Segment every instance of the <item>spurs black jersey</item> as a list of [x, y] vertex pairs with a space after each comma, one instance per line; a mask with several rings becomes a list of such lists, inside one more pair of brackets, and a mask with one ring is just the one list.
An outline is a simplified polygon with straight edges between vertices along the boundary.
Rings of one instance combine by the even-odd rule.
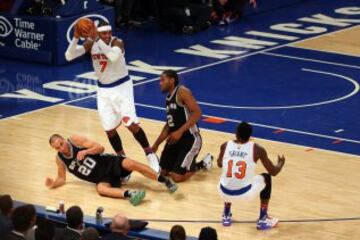
[[[169, 94], [166, 98], [166, 110], [167, 124], [171, 133], [177, 130], [183, 125], [185, 124], [190, 116], [189, 114], [190, 114], [187, 108], [177, 101], [177, 93], [181, 86], [180, 85], [176, 87], [171, 95]], [[197, 124], [195, 124], [195, 125], [185, 132], [184, 131], [183, 137], [190, 136], [191, 136], [195, 133], [199, 132], [199, 130]]]
[[112, 174], [113, 165], [117, 156], [113, 155], [105, 154], [90, 155], [86, 155], [84, 159], [80, 161], [76, 158], [78, 152], [86, 148], [79, 148], [73, 144], [69, 139], [67, 143], [70, 143], [70, 153], [71, 153], [69, 157], [67, 157], [62, 154], [58, 152], [59, 159], [63, 161], [67, 168], [69, 172], [73, 174], [77, 177], [83, 180], [95, 183], [98, 183], [106, 177]]

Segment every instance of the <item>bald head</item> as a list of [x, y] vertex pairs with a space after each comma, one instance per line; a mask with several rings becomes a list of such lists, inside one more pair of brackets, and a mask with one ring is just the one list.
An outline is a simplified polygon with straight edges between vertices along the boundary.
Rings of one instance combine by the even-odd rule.
[[129, 227], [130, 228], [128, 219], [126, 217], [119, 214], [118, 214], [114, 216], [112, 220], [111, 227], [112, 232], [120, 232], [125, 234], [129, 231]]

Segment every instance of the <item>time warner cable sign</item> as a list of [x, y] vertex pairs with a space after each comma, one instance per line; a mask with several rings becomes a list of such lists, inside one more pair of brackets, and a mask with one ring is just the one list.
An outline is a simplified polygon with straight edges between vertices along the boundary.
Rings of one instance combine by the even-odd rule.
[[[51, 33], [51, 29], [41, 28], [38, 27], [39, 21], [35, 19], [33, 20], [17, 17], [11, 18], [7, 18], [4, 16], [0, 16], [0, 47], [14, 47], [24, 49], [33, 50], [37, 51], [44, 48], [43, 46], [45, 42], [46, 36]], [[44, 25], [41, 21], [40, 25]]]
[[99, 10], [87, 12], [83, 14], [66, 17], [61, 17], [57, 18], [53, 17], [38, 17], [30, 16], [5, 14], [0, 17], [0, 57], [19, 59], [27, 61], [38, 62], [55, 65], [67, 64], [64, 54], [67, 47], [73, 36], [74, 26], [76, 24], [77, 20], [83, 17], [89, 17], [96, 23], [102, 20], [112, 23], [114, 22], [114, 12], [113, 8], [106, 7]]

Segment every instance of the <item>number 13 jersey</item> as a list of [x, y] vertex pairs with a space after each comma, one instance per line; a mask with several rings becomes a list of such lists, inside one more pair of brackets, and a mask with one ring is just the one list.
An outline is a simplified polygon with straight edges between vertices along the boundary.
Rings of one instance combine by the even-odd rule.
[[230, 190], [237, 190], [247, 186], [252, 183], [253, 178], [255, 175], [256, 164], [254, 161], [254, 142], [249, 141], [243, 144], [232, 141], [228, 141], [224, 152], [223, 161], [223, 168], [220, 183], [222, 186]]

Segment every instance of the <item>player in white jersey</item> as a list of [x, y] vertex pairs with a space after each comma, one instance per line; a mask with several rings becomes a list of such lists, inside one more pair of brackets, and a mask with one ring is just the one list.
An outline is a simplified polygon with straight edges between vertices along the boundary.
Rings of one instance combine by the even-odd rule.
[[125, 155], [120, 137], [116, 130], [119, 125], [123, 122], [132, 133], [135, 138], [143, 148], [147, 157], [149, 164], [156, 172], [160, 172], [159, 162], [158, 158], [150, 146], [145, 133], [139, 125], [139, 120], [136, 114], [133, 90], [133, 83], [128, 73], [125, 58], [124, 44], [122, 40], [112, 36], [112, 30], [110, 24], [102, 20], [97, 28], [91, 29], [87, 32], [81, 34], [89, 36], [83, 45], [78, 45], [80, 35], [80, 31], [76, 26], [74, 32], [74, 37], [65, 54], [66, 59], [70, 61], [90, 51], [95, 73], [98, 79], [97, 101], [98, 111], [101, 119], [102, 125], [115, 152], [120, 155]]
[[[261, 146], [249, 140], [252, 133], [252, 126], [245, 122], [241, 122], [237, 127], [236, 140], [232, 140], [224, 143], [221, 147], [218, 159], [218, 166], [223, 167], [222, 174], [220, 179], [219, 188], [220, 193], [225, 202], [224, 206], [223, 221], [224, 226], [231, 226], [231, 202], [238, 199], [250, 200], [260, 193], [261, 206], [260, 209], [260, 215], [257, 224], [257, 229], [262, 230], [273, 228], [277, 225], [278, 219], [269, 217], [267, 213], [268, 206], [271, 194], [271, 176], [276, 176], [281, 170], [285, 162], [285, 157], [278, 156], [278, 162], [275, 166], [269, 158], [268, 158], [266, 150]], [[259, 175], [255, 174], [256, 162], [260, 159], [268, 173], [263, 173]]]

